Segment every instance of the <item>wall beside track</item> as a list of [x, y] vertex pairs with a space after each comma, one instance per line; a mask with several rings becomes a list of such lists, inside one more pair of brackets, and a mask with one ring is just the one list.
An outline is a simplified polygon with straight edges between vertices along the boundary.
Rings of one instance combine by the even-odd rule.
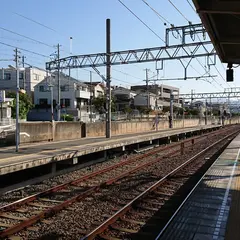
[[[85, 137], [100, 137], [105, 136], [105, 122], [88, 123], [86, 124], [78, 122], [25, 122], [20, 124], [20, 143], [26, 143], [46, 141], [55, 141], [64, 140], [77, 139]], [[147, 132], [156, 130], [156, 126], [154, 126], [154, 121], [127, 121], [121, 122], [113, 121], [111, 129], [112, 131], [112, 136], [119, 135], [134, 133]], [[197, 119], [188, 119], [182, 120], [173, 120], [173, 128], [193, 127], [195, 126], [204, 125], [205, 121]], [[169, 123], [165, 120], [161, 120], [158, 124], [158, 130], [165, 129], [169, 129]], [[239, 123], [239, 118], [233, 118], [230, 120], [226, 120], [224, 124], [232, 124]], [[208, 124], [212, 124], [212, 121], [208, 121]], [[217, 124], [216, 120], [213, 124]]]

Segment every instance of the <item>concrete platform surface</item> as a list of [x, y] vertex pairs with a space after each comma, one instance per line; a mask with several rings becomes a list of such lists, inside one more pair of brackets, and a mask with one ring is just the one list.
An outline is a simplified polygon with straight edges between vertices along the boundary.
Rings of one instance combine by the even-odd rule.
[[66, 141], [37, 143], [20, 146], [20, 149], [18, 153], [15, 152], [15, 147], [8, 147], [0, 148], [0, 175], [28, 168], [34, 167], [53, 162], [55, 162], [73, 158], [92, 153], [129, 145], [146, 141], [149, 141], [166, 137], [173, 136], [184, 133], [194, 132], [199, 131], [205, 129], [218, 128], [221, 126], [215, 125], [211, 125], [207, 126], [203, 126], [184, 128], [174, 129], [170, 129], [158, 131], [154, 131], [134, 134], [123, 135], [119, 136], [113, 136], [110, 140], [103, 137], [93, 138], [87, 138], [76, 140], [72, 140]]
[[[213, 165], [208, 171], [198, 186], [190, 197], [186, 202], [165, 231], [161, 237], [156, 238], [156, 240], [204, 240], [221, 240], [226, 239], [231, 240], [240, 239], [240, 229], [239, 225], [240, 213], [240, 206], [239, 204], [240, 196], [239, 192], [240, 188], [240, 169], [239, 165], [240, 153], [240, 133], [228, 146]], [[238, 187], [236, 192], [236, 183]]]

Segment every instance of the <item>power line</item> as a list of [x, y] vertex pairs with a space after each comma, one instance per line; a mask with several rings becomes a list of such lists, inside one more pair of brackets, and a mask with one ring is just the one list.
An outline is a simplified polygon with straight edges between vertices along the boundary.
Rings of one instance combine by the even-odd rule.
[[13, 11], [14, 14], [19, 16], [30, 21], [35, 23], [50, 30], [55, 32], [58, 33], [57, 31], [52, 28], [45, 25], [41, 23], [30, 18], [18, 13], [14, 12]]
[[150, 31], [162, 41], [165, 43], [166, 42], [162, 39], [164, 38], [162, 38], [153, 30], [142, 20], [129, 8], [120, 0], [117, 0], [130, 12], [140, 21], [141, 21], [141, 23], [145, 25]]
[[164, 24], [166, 24], [166, 22], [170, 25], [172, 25], [169, 21], [158, 12], [152, 7], [151, 7], [147, 1], [146, 0], [142, 0], [142, 2], [143, 2], [153, 11]]
[[187, 0], [188, 3], [194, 12], [196, 13], [196, 10], [195, 9], [189, 1], [190, 0]]
[[[15, 12], [13, 13], [25, 19], [27, 19], [27, 20], [39, 25], [45, 28], [55, 32], [63, 36], [67, 36], [64, 34], [62, 34], [54, 29], [43, 24], [31, 18], [25, 16], [21, 14], [19, 14]], [[136, 78], [138, 77], [134, 77], [134, 76], [127, 73], [121, 72], [124, 74], [128, 75], [132, 77]], [[90, 70], [83, 69], [85, 70], [90, 72]], [[67, 51], [64, 50], [60, 50], [65, 52]], [[112, 69], [115, 71], [118, 71], [114, 69]], [[140, 79], [139, 77], [138, 79]]]
[[168, 0], [168, 1], [179, 13], [180, 14], [181, 14], [183, 18], [186, 18], [184, 19], [188, 22], [190, 22], [179, 9], [175, 6], [171, 0]]
[[27, 39], [38, 43], [52, 48], [54, 47], [48, 44], [32, 38], [18, 33], [11, 30], [5, 29], [7, 28], [0, 27], [0, 29], [11, 33]]
[[18, 48], [20, 50], [31, 53], [37, 55], [44, 57], [48, 57], [46, 58], [50, 57], [36, 52], [32, 51], [22, 48], [18, 47], [8, 44], [4, 43], [0, 41], [0, 44], [10, 47], [14, 48]]
[[119, 72], [123, 74], [127, 75], [134, 78], [142, 80], [140, 79], [143, 79], [132, 75], [125, 72], [119, 71], [121, 70], [111, 69], [114, 71]]
[[[13, 12], [14, 14], [19, 16], [25, 19], [27, 19], [27, 20], [32, 22], [43, 27], [56, 33], [64, 37], [70, 38], [70, 36], [68, 36], [64, 34], [63, 34], [60, 32], [54, 29], [53, 28], [39, 22], [31, 18], [25, 16], [21, 14], [14, 12]], [[68, 48], [66, 46], [62, 46], [64, 47]], [[70, 52], [69, 52], [70, 54], [72, 53]], [[65, 50], [60, 50], [63, 51]]]
[[[224, 83], [226, 83], [230, 88], [230, 85], [224, 81], [226, 80], [224, 78], [215, 65], [214, 66], [221, 77], [223, 79]], [[190, 4], [189, 0], [187, 0], [188, 3], [191, 7], [197, 16], [198, 16], [198, 15], [195, 10], [191, 3]], [[199, 36], [197, 34], [197, 36], [201, 43], [201, 40]], [[224, 70], [225, 70], [225, 69], [222, 62], [221, 63], [221, 64]], [[211, 60], [210, 58], [211, 62], [214, 62]], [[215, 78], [214, 81], [216, 81]]]
[[[171, 0], [168, 0], [177, 11], [182, 15], [184, 19], [188, 21], [190, 23], [191, 23], [183, 14], [172, 2]], [[214, 66], [224, 81], [225, 85], [226, 84], [225, 80], [222, 75], [219, 71], [215, 65]], [[197, 36], [200, 42], [202, 43], [202, 42], [199, 36], [198, 37], [198, 33]], [[214, 78], [212, 78], [215, 82], [221, 86]], [[204, 67], [200, 62], [198, 59], [196, 60], [201, 64], [204, 69]], [[210, 57], [211, 62], [213, 63], [212, 59]], [[231, 86], [228, 84], [227, 82], [228, 86]]]
[[[145, 4], [146, 2], [146, 5], [152, 9], [153, 11], [164, 19], [172, 26], [174, 25], [172, 24], [165, 18], [161, 15], [154, 9], [145, 1], [147, 0], [142, 0]], [[198, 71], [190, 64], [190, 67], [196, 71], [197, 73], [201, 75], [202, 74]], [[205, 69], [201, 62], [197, 59], [198, 63], [203, 67], [204, 71]], [[180, 36], [181, 38], [181, 34], [178, 32], [177, 32]], [[183, 16], [182, 12], [181, 15]], [[215, 81], [214, 77], [213, 80]], [[162, 22], [162, 19], [161, 20]]]

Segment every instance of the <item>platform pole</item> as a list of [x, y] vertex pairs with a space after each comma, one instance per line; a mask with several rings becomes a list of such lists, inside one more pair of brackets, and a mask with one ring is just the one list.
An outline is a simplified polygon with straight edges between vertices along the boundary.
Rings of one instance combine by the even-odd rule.
[[170, 95], [170, 109], [169, 124], [169, 128], [173, 128], [173, 101], [174, 95], [173, 94], [173, 90], [171, 90]]
[[106, 22], [106, 138], [111, 138], [111, 40], [110, 23], [110, 19], [107, 19]]

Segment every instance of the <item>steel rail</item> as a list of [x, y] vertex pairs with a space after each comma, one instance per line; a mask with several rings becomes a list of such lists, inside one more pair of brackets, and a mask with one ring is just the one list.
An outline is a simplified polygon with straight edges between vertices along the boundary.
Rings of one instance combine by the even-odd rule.
[[[0, 208], [0, 213], [4, 211], [14, 210], [16, 208], [20, 205], [22, 205], [28, 203], [37, 199], [38, 198], [46, 196], [48, 194], [56, 192], [63, 189], [68, 186], [71, 185], [75, 185], [90, 178], [95, 177], [101, 174], [119, 167], [129, 164], [133, 162], [144, 158], [150, 156], [159, 152], [159, 148], [155, 149], [141, 155], [135, 156], [129, 159], [105, 168], [89, 174], [81, 177], [78, 179], [73, 180], [59, 185], [48, 189], [39, 193], [35, 194], [32, 195], [14, 202], [1, 207]], [[213, 134], [216, 132], [212, 132], [210, 133], [206, 133], [206, 134], [181, 141], [182, 142], [173, 143], [164, 147], [160, 148], [161, 152], [163, 150], [167, 150], [180, 146], [181, 143], [186, 143], [191, 142], [194, 138], [194, 140], [206, 137], [209, 135]], [[196, 144], [194, 142], [192, 145]]]
[[[140, 165], [128, 171], [126, 171], [116, 177], [107, 180], [103, 182], [96, 186], [92, 187], [89, 189], [59, 204], [49, 208], [36, 215], [29, 218], [0, 232], [0, 238], [6, 237], [11, 235], [35, 223], [40, 219], [48, 217], [65, 208], [69, 205], [76, 201], [80, 200], [92, 193], [125, 177], [141, 169], [154, 164], [161, 160], [163, 157], [170, 156], [174, 154], [180, 153], [178, 148], [177, 150], [173, 151], [155, 159], [151, 161]], [[82, 177], [76, 180], [71, 181], [67, 183], [62, 184], [39, 193], [33, 195], [17, 201], [13, 203], [7, 205], [0, 208], [0, 218], [2, 213], [7, 211], [11, 211], [22, 205], [30, 202], [47, 195], [58, 191], [68, 186], [69, 185], [73, 185], [88, 179], [92, 177], [97, 176], [114, 168], [118, 166], [123, 166], [123, 165], [148, 156], [158, 152], [159, 148], [154, 151], [151, 151], [147, 153], [129, 160], [114, 165], [98, 171]], [[172, 148], [176, 147], [181, 146], [181, 143], [185, 142], [190, 142], [193, 138], [187, 139], [181, 142], [166, 146], [162, 149], [166, 150]], [[205, 134], [194, 138], [205, 138], [214, 133], [215, 132]], [[225, 132], [226, 130], [222, 131]]]
[[[50, 216], [58, 212], [74, 202], [80, 200], [102, 188], [108, 185], [110, 185], [119, 180], [141, 169], [154, 164], [155, 163], [163, 159], [160, 157], [152, 161], [142, 164], [135, 168], [125, 172], [123, 174], [119, 175], [118, 176], [107, 180], [103, 182], [96, 186], [92, 187], [89, 189], [55, 206], [51, 207], [48, 208], [50, 209], [45, 210], [38, 214], [27, 219], [0, 232], [0, 238], [9, 236], [35, 223], [39, 220]], [[171, 156], [176, 153], [179, 153], [179, 150], [175, 150], [174, 152], [170, 152], [164, 156]], [[1, 217], [1, 213], [0, 211], [0, 215]]]
[[105, 231], [108, 227], [114, 223], [127, 212], [131, 209], [133, 205], [134, 205], [151, 192], [153, 191], [166, 181], [166, 180], [177, 172], [197, 158], [205, 153], [209, 150], [213, 148], [221, 142], [235, 135], [240, 132], [240, 129], [236, 132], [232, 133], [212, 144], [200, 152], [195, 155], [166, 175], [146, 190], [140, 194], [135, 198], [123, 207], [112, 216], [99, 226], [87, 235], [84, 237], [80, 239], [83, 240], [89, 240], [93, 239], [99, 234]]

